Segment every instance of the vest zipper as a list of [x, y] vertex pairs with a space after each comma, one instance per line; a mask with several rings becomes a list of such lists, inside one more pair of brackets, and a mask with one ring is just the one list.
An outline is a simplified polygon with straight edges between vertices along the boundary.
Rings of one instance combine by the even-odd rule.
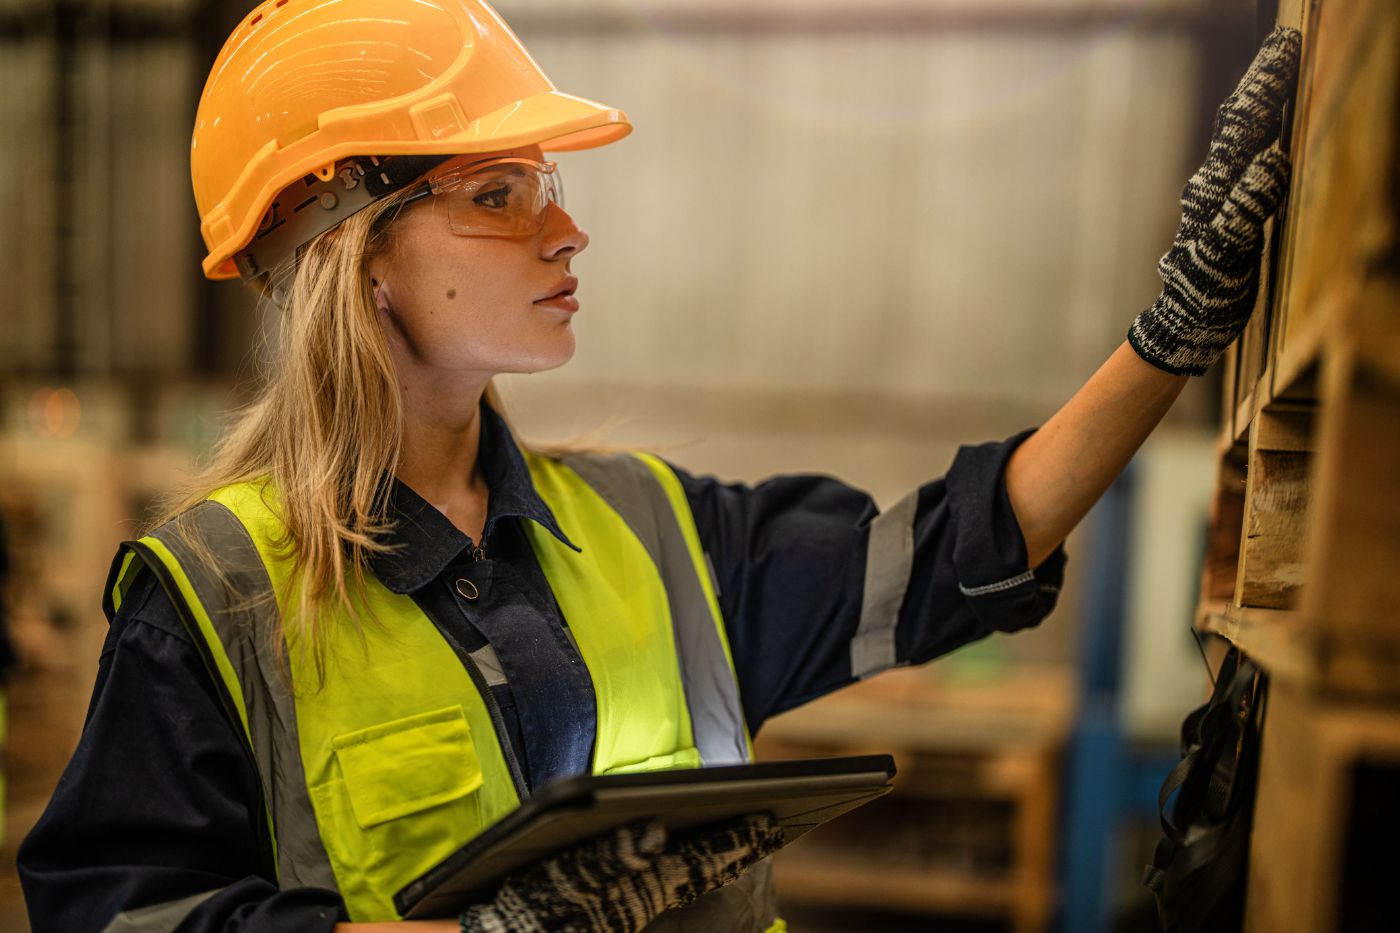
[[[439, 633], [459, 657], [487, 707], [501, 751], [519, 798], [522, 803], [531, 796], [523, 771], [518, 761], [498, 703], [474, 659], [441, 623], [428, 606], [415, 595], [412, 599], [432, 622]], [[477, 548], [473, 547], [473, 557]], [[483, 556], [486, 552], [481, 548]]]

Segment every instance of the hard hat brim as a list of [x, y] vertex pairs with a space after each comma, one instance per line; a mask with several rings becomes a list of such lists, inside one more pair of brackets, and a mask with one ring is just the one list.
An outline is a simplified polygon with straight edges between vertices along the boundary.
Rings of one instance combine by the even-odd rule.
[[[354, 113], [352, 107], [327, 117], [314, 132], [282, 150], [264, 150], [258, 156], [296, 164], [288, 150], [304, 147], [323, 152], [326, 164], [354, 156], [449, 155], [506, 150], [535, 144], [548, 152], [575, 151], [596, 148], [619, 140], [631, 133], [632, 125], [623, 111], [589, 100], [553, 90], [534, 95], [467, 122], [453, 100], [444, 100], [435, 112], [431, 106], [418, 111], [423, 117], [414, 119], [415, 138], [392, 139], [376, 138], [373, 130], [382, 126], [373, 112]], [[206, 226], [205, 241], [218, 243], [201, 263], [206, 276], [214, 280], [237, 278], [239, 273], [232, 256], [251, 239], [260, 217], [248, 217], [241, 229], [232, 229], [226, 219], [215, 237]], [[232, 194], [268, 204], [287, 186], [306, 176], [301, 169], [267, 177], [255, 160], [244, 171]], [[269, 178], [260, 191], [244, 192], [239, 189], [258, 176]]]

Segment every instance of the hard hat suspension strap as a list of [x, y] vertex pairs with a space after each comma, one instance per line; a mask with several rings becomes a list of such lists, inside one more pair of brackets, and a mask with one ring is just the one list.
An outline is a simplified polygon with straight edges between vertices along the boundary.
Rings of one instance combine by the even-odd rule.
[[338, 161], [329, 180], [323, 180], [319, 173], [310, 174], [284, 190], [268, 209], [252, 242], [234, 257], [241, 276], [264, 292], [274, 289], [273, 298], [280, 301], [281, 283], [271, 283], [270, 276], [276, 269], [297, 256], [300, 249], [320, 234], [332, 228], [375, 201], [403, 189], [452, 156], [434, 156], [356, 157]]

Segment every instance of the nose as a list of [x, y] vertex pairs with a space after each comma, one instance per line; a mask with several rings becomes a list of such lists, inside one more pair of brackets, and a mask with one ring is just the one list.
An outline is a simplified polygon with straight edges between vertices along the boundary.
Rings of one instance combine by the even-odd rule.
[[547, 206], [544, 226], [541, 232], [541, 256], [547, 260], [553, 261], [569, 259], [586, 249], [589, 243], [589, 236], [561, 206], [552, 202]]

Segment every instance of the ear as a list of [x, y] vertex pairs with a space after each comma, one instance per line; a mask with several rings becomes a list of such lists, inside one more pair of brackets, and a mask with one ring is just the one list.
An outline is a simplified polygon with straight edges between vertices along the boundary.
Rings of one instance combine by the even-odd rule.
[[395, 311], [390, 283], [386, 278], [377, 278], [371, 277], [376, 315], [381, 328], [391, 347], [396, 344], [405, 345], [408, 338], [404, 328], [404, 323]]
[[384, 279], [377, 279], [371, 278], [376, 309], [379, 312], [392, 315], [393, 309], [391, 291], [388, 281]]
[[374, 297], [376, 308], [380, 313], [392, 313], [392, 300], [388, 285], [388, 269], [383, 257], [376, 255], [369, 259], [366, 266]]
[[372, 287], [377, 291], [384, 284], [388, 271], [388, 264], [383, 254], [376, 254], [369, 258], [365, 267], [370, 277]]

